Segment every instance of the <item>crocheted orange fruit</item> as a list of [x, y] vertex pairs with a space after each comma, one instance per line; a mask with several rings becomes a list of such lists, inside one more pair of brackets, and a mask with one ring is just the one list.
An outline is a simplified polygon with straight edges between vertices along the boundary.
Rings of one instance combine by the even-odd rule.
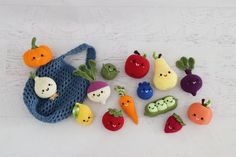
[[51, 51], [50, 48], [44, 45], [37, 46], [35, 43], [36, 43], [36, 39], [35, 36], [32, 40], [32, 47], [31, 49], [26, 51], [23, 56], [24, 63], [28, 66], [33, 68], [41, 66], [46, 64], [52, 60], [53, 56]]
[[210, 102], [211, 101], [209, 101], [205, 103], [205, 99], [202, 99], [202, 103], [193, 103], [189, 108], [187, 113], [189, 118], [192, 122], [197, 123], [195, 124], [205, 125], [209, 123], [210, 123], [210, 122], [212, 118], [212, 111], [210, 107], [209, 108]]

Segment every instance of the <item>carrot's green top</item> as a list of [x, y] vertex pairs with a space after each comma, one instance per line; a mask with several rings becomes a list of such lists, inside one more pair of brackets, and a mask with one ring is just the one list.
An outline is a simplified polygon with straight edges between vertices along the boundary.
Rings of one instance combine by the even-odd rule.
[[120, 96], [125, 96], [126, 95], [126, 91], [124, 87], [120, 86], [116, 86], [114, 89], [119, 95]]

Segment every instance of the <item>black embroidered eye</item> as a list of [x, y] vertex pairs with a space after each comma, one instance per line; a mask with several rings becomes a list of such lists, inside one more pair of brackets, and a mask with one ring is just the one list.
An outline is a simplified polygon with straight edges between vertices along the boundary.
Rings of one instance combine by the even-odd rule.
[[33, 60], [37, 58], [35, 57], [32, 58]]
[[117, 124], [120, 125], [120, 123]]
[[89, 115], [88, 119], [92, 118], [90, 117]]
[[141, 65], [142, 66], [144, 66], [143, 62]]
[[85, 122], [85, 120], [82, 121]]
[[44, 92], [44, 90], [41, 91]]
[[95, 96], [95, 94], [92, 95]]
[[102, 90], [101, 93], [104, 93]]
[[159, 75], [162, 76], [162, 74]]
[[169, 75], [171, 72], [172, 71], [168, 71]]
[[112, 121], [109, 122], [112, 126], [113, 122]]
[[196, 116], [196, 114], [193, 114], [193, 116]]
[[201, 116], [201, 120], [204, 120], [203, 116], [202, 118]]
[[48, 86], [52, 86], [52, 84], [48, 84]]
[[44, 57], [43, 53], [42, 55], [41, 53], [41, 57]]
[[131, 101], [127, 100], [127, 104], [128, 103]]

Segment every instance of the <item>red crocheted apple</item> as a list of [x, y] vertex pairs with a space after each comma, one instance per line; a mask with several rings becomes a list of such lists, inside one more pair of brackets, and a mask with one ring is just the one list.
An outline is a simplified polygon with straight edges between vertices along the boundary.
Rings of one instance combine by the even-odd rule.
[[148, 72], [150, 68], [150, 66], [149, 62], [146, 58], [146, 55], [142, 56], [140, 54], [137, 50], [133, 52], [135, 53], [131, 55], [127, 58], [125, 65], [125, 71], [130, 77], [137, 78], [141, 78], [145, 76]]
[[117, 109], [108, 109], [108, 110], [103, 116], [102, 121], [105, 128], [111, 131], [116, 131], [122, 128], [124, 123], [124, 119], [122, 113], [122, 111]]
[[166, 132], [164, 133], [172, 133], [177, 132], [182, 129], [183, 126], [185, 125], [183, 121], [180, 116], [174, 113], [173, 115], [168, 118], [166, 123], [164, 131]]

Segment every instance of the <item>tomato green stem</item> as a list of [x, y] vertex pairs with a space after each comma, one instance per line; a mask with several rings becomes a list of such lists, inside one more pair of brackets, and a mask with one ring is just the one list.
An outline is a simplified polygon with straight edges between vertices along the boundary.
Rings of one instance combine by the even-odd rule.
[[31, 49], [39, 48], [38, 47], [36, 44], [36, 37], [34, 37], [32, 38], [31, 47], [32, 45]]

